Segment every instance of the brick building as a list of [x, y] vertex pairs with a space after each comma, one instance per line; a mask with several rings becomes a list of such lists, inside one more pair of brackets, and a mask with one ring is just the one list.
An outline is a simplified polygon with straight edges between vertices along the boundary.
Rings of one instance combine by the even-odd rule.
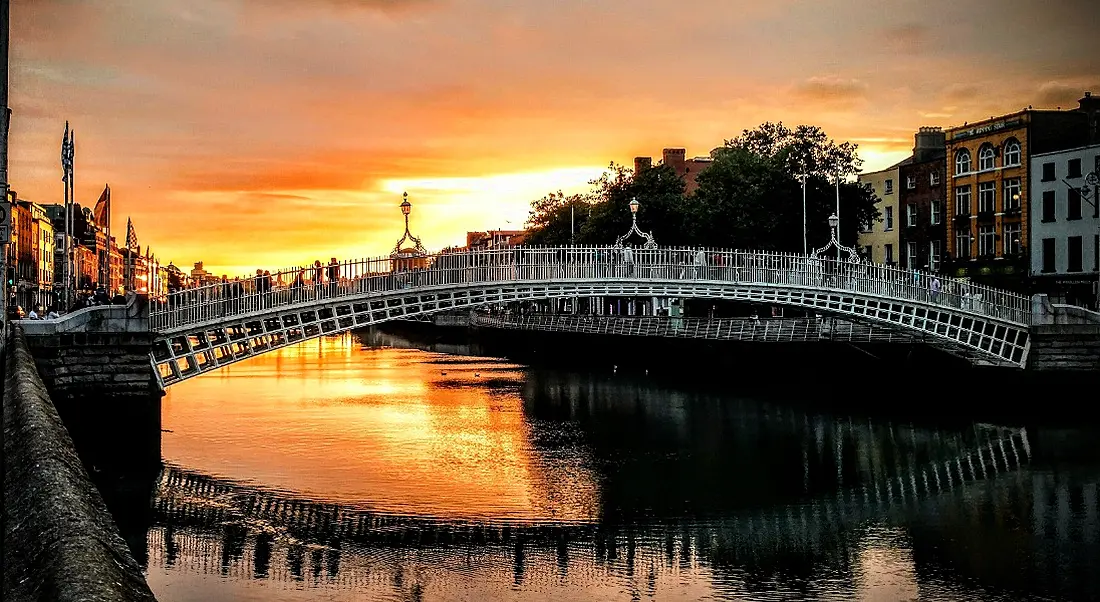
[[912, 161], [899, 166], [898, 183], [898, 201], [901, 225], [898, 231], [898, 239], [901, 267], [920, 270], [939, 271], [943, 266], [943, 258], [946, 247], [945, 190], [945, 134], [941, 128], [923, 127], [916, 133]]
[[[686, 194], [692, 194], [698, 187], [696, 178], [712, 164], [713, 158], [709, 156], [694, 157], [690, 159], [686, 158], [686, 148], [665, 148], [662, 152], [661, 164], [671, 167], [678, 177], [684, 180]], [[652, 157], [634, 157], [634, 169], [636, 173], [653, 166]]]
[[1027, 221], [1033, 206], [1029, 194], [1031, 155], [1086, 145], [1090, 115], [1084, 110], [1056, 111], [1027, 109], [1022, 111], [946, 130], [947, 185], [946, 190], [947, 249], [945, 270], [958, 277], [967, 277], [984, 283], [1023, 291], [1027, 289], [1028, 252], [1033, 248]]

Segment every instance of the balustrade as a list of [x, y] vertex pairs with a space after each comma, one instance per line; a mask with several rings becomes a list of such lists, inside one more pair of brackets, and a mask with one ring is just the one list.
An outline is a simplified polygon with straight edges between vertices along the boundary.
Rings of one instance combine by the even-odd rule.
[[403, 291], [457, 288], [472, 285], [556, 281], [628, 281], [672, 283], [679, 281], [701, 281], [741, 286], [788, 288], [846, 293], [954, 309], [1026, 326], [1030, 319], [1030, 299], [1018, 294], [947, 277], [877, 264], [856, 263], [785, 253], [698, 248], [631, 249], [631, 261], [624, 261], [622, 249], [611, 247], [519, 247], [427, 254], [413, 262], [386, 257], [341, 262], [337, 265], [305, 268], [294, 267], [276, 271], [269, 278], [254, 276], [177, 291], [152, 301], [152, 327], [160, 332], [252, 314], [259, 314], [274, 308], [313, 304], [352, 297], [365, 298]]

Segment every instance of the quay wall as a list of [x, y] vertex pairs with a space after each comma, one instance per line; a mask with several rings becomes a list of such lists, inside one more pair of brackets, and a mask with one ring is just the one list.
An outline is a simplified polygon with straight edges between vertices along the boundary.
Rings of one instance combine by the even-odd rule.
[[4, 534], [3, 561], [5, 601], [75, 601], [91, 600], [154, 601], [154, 597], [100, 495], [90, 479], [38, 373], [21, 327], [16, 326], [6, 353], [3, 407], [4, 485], [3, 504]]
[[155, 337], [149, 328], [147, 299], [133, 295], [126, 306], [101, 306], [86, 308], [57, 320], [19, 321], [41, 378], [87, 469], [98, 474], [135, 473], [154, 475], [160, 470], [161, 426], [161, 399], [163, 395], [150, 355]]

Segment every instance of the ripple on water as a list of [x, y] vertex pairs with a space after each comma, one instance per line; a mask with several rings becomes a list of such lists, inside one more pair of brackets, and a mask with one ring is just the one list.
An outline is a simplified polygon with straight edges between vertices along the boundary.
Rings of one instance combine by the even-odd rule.
[[150, 582], [160, 600], [541, 600], [893, 600], [924, 599], [1020, 600], [1098, 592], [1097, 513], [1097, 470], [1072, 475], [1004, 460], [1019, 452], [1008, 439], [995, 472], [971, 453], [994, 436], [988, 427], [964, 432], [807, 414], [783, 406], [669, 389], [627, 377], [591, 376], [531, 370], [508, 362], [396, 349], [362, 349], [345, 338], [287, 348], [172, 387], [164, 404], [164, 471], [156, 488], [153, 525], [147, 535]]

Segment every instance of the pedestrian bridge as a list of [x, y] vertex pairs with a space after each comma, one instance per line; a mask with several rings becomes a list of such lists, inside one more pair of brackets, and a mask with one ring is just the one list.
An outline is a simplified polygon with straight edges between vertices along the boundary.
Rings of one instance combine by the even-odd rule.
[[259, 276], [179, 291], [153, 301], [149, 319], [157, 337], [152, 359], [165, 386], [268, 351], [308, 339], [395, 320], [498, 303], [576, 297], [654, 297], [720, 299], [789, 307], [893, 328], [964, 349], [992, 364], [1019, 367], [1026, 365], [1029, 344], [1030, 300], [1023, 295], [911, 270], [795, 254], [703, 248], [638, 249], [576, 247], [521, 247], [428, 254], [401, 253], [382, 258], [344, 262], [316, 268], [278, 270], [269, 278]]

